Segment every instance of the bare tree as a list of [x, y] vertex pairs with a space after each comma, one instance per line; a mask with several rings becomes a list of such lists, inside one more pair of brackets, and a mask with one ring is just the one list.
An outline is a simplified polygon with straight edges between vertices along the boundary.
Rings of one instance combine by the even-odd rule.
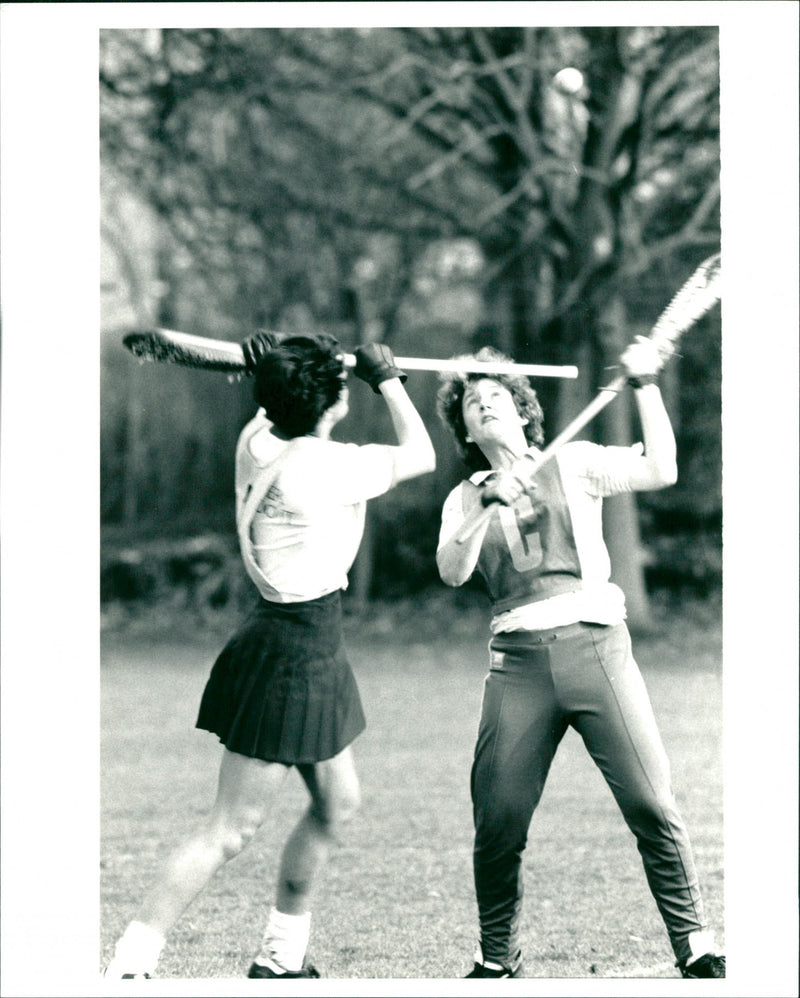
[[[175, 241], [189, 247], [196, 268], [214, 282], [234, 318], [243, 307], [267, 324], [293, 296], [311, 304], [313, 318], [326, 322], [341, 319], [342, 295], [374, 232], [391, 237], [401, 249], [393, 294], [384, 296], [378, 322], [387, 337], [413, 261], [431, 239], [472, 239], [487, 262], [480, 277], [488, 308], [483, 334], [521, 359], [579, 363], [586, 374], [576, 387], [541, 386], [546, 408], [561, 423], [593, 393], [633, 333], [719, 240], [718, 38], [714, 27], [466, 28], [168, 30], [158, 46], [148, 45], [144, 32], [103, 32], [102, 84], [104, 157], [153, 203]], [[632, 500], [609, 505], [612, 562], [630, 597], [633, 619], [648, 615], [637, 546], [637, 512]], [[631, 415], [625, 404], [614, 405], [595, 429], [601, 439], [619, 442], [630, 435]], [[579, 84], [563, 90], [555, 75], [567, 65]]]

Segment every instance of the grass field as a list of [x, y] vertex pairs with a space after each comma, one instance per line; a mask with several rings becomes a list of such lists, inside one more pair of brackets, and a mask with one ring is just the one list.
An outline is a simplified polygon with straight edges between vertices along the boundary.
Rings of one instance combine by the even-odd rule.
[[[471, 825], [468, 778], [486, 663], [486, 617], [472, 609], [450, 614], [444, 602], [421, 615], [383, 610], [347, 622], [348, 647], [368, 717], [368, 729], [354, 744], [364, 801], [347, 839], [333, 855], [314, 908], [310, 954], [325, 978], [459, 978], [470, 969], [477, 924], [471, 877]], [[130, 631], [104, 635], [102, 661], [102, 721], [101, 964], [105, 962], [163, 858], [212, 802], [220, 747], [215, 737], [193, 728], [199, 697], [224, 635], [204, 631], [155, 639]], [[542, 978], [677, 978], [667, 937], [646, 883], [638, 852], [607, 787], [574, 732], [567, 733], [532, 825], [525, 861], [526, 891], [523, 924], [526, 976]], [[690, 830], [709, 920], [723, 943], [722, 700], [720, 633], [715, 614], [669, 614], [658, 633], [633, 640], [672, 764], [674, 789]], [[259, 944], [265, 915], [273, 899], [279, 848], [306, 802], [299, 780], [293, 774], [276, 810], [244, 853], [226, 866], [176, 925], [157, 969], [161, 978], [242, 978]]]

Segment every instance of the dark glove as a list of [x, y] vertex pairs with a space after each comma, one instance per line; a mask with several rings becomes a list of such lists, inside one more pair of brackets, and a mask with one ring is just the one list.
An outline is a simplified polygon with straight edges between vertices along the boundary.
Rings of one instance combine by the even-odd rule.
[[252, 374], [255, 370], [259, 361], [268, 353], [278, 345], [280, 338], [278, 334], [266, 331], [260, 331], [246, 339], [241, 344], [244, 357], [246, 371]]
[[377, 393], [381, 382], [398, 377], [404, 383], [407, 379], [407, 375], [403, 371], [396, 367], [394, 357], [391, 350], [385, 343], [371, 343], [360, 347], [355, 350], [356, 364], [352, 373], [365, 382]]

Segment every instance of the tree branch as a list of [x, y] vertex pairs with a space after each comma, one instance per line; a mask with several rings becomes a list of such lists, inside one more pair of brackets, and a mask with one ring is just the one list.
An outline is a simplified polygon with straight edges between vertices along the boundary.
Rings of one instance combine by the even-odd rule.
[[654, 243], [643, 246], [640, 242], [636, 248], [636, 254], [620, 268], [620, 273], [629, 278], [638, 276], [648, 271], [656, 261], [672, 255], [685, 246], [715, 244], [719, 243], [719, 229], [707, 232], [702, 230], [711, 213], [719, 203], [720, 183], [718, 179], [709, 187], [698, 203], [689, 221], [677, 232]]
[[479, 132], [471, 132], [464, 141], [443, 156], [436, 160], [407, 180], [407, 185], [410, 189], [414, 190], [439, 177], [449, 169], [453, 167], [471, 151], [480, 146], [485, 147], [488, 139], [502, 134], [505, 130], [502, 126], [495, 125], [483, 129]]

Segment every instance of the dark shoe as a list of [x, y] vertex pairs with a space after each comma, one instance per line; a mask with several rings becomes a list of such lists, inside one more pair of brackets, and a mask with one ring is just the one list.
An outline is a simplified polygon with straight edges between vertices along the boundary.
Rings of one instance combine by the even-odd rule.
[[697, 979], [704, 978], [726, 978], [726, 959], [724, 955], [716, 955], [708, 953], [687, 965], [684, 963], [678, 964], [683, 978]]
[[299, 972], [286, 971], [282, 973], [275, 972], [266, 966], [253, 962], [248, 972], [248, 978], [320, 978], [320, 974], [312, 964], [304, 964]]
[[512, 968], [503, 967], [501, 968], [490, 968], [481, 963], [475, 962], [473, 969], [465, 978], [521, 978], [523, 975], [523, 969], [521, 956], [518, 956]]

